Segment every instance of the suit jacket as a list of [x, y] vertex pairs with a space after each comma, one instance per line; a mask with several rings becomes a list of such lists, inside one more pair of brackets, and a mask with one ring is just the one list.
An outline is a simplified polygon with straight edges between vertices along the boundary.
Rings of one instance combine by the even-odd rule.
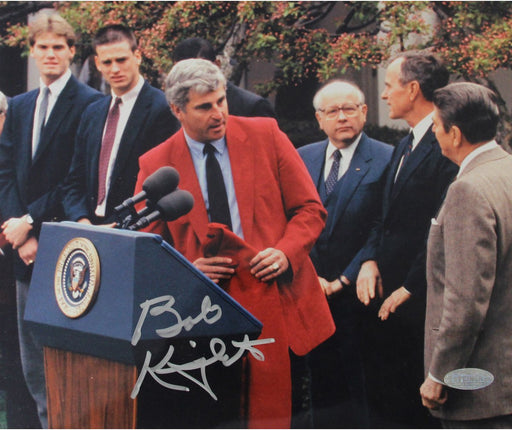
[[250, 117], [276, 117], [274, 109], [268, 99], [262, 97], [247, 90], [241, 88], [228, 81], [226, 92], [226, 98], [228, 103], [228, 107], [230, 115]]
[[491, 372], [495, 380], [488, 387], [477, 390], [464, 390], [448, 389], [448, 400], [439, 410], [431, 412], [436, 416], [447, 419], [460, 420], [472, 420], [512, 414], [512, 311], [512, 217], [512, 157], [500, 147], [478, 154], [465, 168], [458, 179], [450, 186], [444, 203], [436, 220], [432, 220], [428, 242], [427, 268], [428, 294], [425, 330], [425, 370], [442, 381], [448, 372], [462, 368], [478, 368]]
[[440, 206], [446, 190], [457, 171], [457, 166], [443, 155], [431, 127], [411, 154], [401, 170], [395, 184], [395, 176], [407, 143], [407, 138], [403, 139], [395, 149], [391, 160], [384, 187], [382, 219], [372, 231], [362, 254], [362, 260], [377, 260], [383, 283], [385, 298], [396, 289], [404, 286], [414, 296], [396, 311], [398, 316], [409, 309], [411, 318], [422, 326], [425, 305], [426, 283], [425, 265], [426, 243], [430, 221]]
[[[80, 83], [72, 75], [58, 98], [45, 125], [37, 151], [32, 161], [32, 138], [33, 120], [39, 89], [22, 94], [11, 99], [3, 132], [0, 141], [0, 209], [3, 220], [29, 213], [34, 220], [34, 231], [36, 236], [42, 222], [63, 220], [64, 211], [61, 204], [65, 177], [70, 165], [74, 148], [73, 144], [82, 113], [88, 104], [101, 97], [100, 93]], [[15, 267], [18, 278], [26, 276], [28, 272], [25, 265], [18, 259]]]
[[[357, 278], [361, 263], [359, 252], [364, 245], [373, 226], [380, 216], [382, 200], [382, 191], [386, 169], [393, 151], [391, 146], [370, 138], [363, 132], [360, 141], [351, 161], [349, 168], [329, 197], [329, 201], [324, 200], [324, 205], [329, 205], [328, 215], [325, 228], [310, 254], [318, 274], [330, 281], [344, 274], [354, 285]], [[320, 192], [325, 183], [323, 179], [325, 152], [328, 144], [326, 140], [301, 147], [298, 151], [303, 159], [314, 182]]]
[[179, 129], [179, 122], [172, 114], [166, 101], [164, 93], [145, 82], [134, 105], [122, 137], [113, 170], [107, 200], [105, 220], [98, 220], [95, 215], [97, 203], [99, 155], [101, 148], [103, 132], [112, 97], [106, 97], [91, 105], [84, 113], [77, 133], [75, 153], [66, 183], [66, 195], [64, 201], [64, 207], [68, 218], [74, 222], [83, 217], [88, 218], [94, 223], [102, 223], [115, 221], [113, 208], [121, 203], [127, 198], [133, 195], [138, 171], [138, 160], [139, 156], [162, 142]]

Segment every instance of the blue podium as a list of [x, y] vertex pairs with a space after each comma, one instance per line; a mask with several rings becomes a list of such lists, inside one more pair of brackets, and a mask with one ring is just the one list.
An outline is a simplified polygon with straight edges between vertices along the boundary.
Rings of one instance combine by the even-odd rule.
[[253, 345], [261, 332], [262, 324], [243, 308], [224, 291], [205, 276], [158, 235], [67, 222], [43, 224], [24, 318], [45, 347], [45, 367], [47, 382], [49, 423], [52, 428], [133, 428], [140, 426], [141, 402], [146, 386], [156, 386], [176, 399], [196, 389], [216, 403], [219, 399], [208, 375], [229, 368]]

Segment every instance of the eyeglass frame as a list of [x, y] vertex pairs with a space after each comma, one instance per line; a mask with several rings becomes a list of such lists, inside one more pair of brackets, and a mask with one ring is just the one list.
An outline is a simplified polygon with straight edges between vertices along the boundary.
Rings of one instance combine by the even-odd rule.
[[[357, 116], [357, 112], [359, 108], [364, 105], [361, 103], [354, 103], [352, 104], [338, 105], [335, 107], [336, 111], [336, 113], [332, 115], [330, 115], [326, 113], [326, 109], [318, 109], [318, 111], [325, 115], [326, 119], [335, 119], [339, 117], [340, 110], [346, 118], [352, 118]], [[353, 106], [355, 106], [354, 113], [352, 114], [347, 115], [344, 109], [346, 109]], [[334, 107], [331, 108], [334, 110]], [[330, 107], [329, 110], [331, 109]]]

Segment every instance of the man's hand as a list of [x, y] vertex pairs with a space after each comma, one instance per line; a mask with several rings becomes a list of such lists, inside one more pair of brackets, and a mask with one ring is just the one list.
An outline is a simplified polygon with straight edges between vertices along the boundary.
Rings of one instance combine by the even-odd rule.
[[289, 264], [287, 257], [282, 251], [272, 248], [267, 248], [256, 255], [250, 262], [251, 272], [255, 277], [264, 282], [270, 281], [287, 271]]
[[423, 383], [420, 388], [420, 393], [422, 400], [422, 404], [426, 407], [433, 410], [437, 409], [446, 402], [447, 398], [447, 393], [443, 385], [433, 380], [428, 376]]
[[233, 262], [231, 258], [225, 257], [221, 257], [217, 256], [215, 257], [203, 258], [199, 258], [192, 263], [196, 268], [202, 272], [214, 282], [218, 284], [221, 279], [230, 279], [235, 272], [235, 270], [232, 265]]
[[376, 261], [372, 260], [368, 260], [362, 264], [356, 283], [357, 295], [360, 301], [365, 305], [369, 305], [370, 301], [375, 298], [377, 293], [379, 297], [383, 297], [383, 287], [380, 272]]
[[[342, 291], [343, 287], [343, 286], [339, 279], [338, 278], [331, 282], [330, 282], [325, 279], [321, 277], [318, 277], [321, 286], [325, 294], [328, 298]], [[344, 283], [349, 284], [350, 282], [346, 277], [342, 276], [343, 280]]]
[[394, 291], [384, 302], [381, 307], [378, 313], [378, 317], [383, 321], [388, 319], [390, 313], [394, 313], [398, 307], [411, 298], [411, 294], [402, 286]]
[[19, 218], [11, 218], [2, 224], [2, 228], [5, 236], [8, 242], [12, 245], [13, 249], [17, 249], [25, 243], [29, 236], [29, 233], [32, 229], [32, 225], [28, 223], [24, 216]]
[[38, 247], [38, 240], [34, 237], [29, 237], [22, 246], [18, 247], [18, 253], [20, 257], [27, 266], [33, 264], [35, 260]]

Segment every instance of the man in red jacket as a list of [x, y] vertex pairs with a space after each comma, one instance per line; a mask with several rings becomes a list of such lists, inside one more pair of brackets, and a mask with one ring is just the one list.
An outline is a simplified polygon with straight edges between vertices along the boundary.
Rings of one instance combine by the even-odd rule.
[[[169, 139], [139, 158], [140, 170], [135, 193], [139, 192], [145, 179], [160, 167], [169, 165], [181, 172], [180, 188], [190, 191], [196, 200], [193, 209], [186, 215], [173, 222], [154, 222], [147, 230], [160, 234], [208, 277], [230, 291], [230, 283], [236, 284], [235, 298], [263, 324], [262, 338], [275, 338], [275, 343], [261, 346], [267, 366], [259, 367], [250, 358], [248, 426], [253, 427], [289, 428], [291, 415], [291, 388], [289, 348], [298, 355], [304, 355], [334, 333], [334, 324], [315, 272], [308, 255], [324, 226], [326, 214], [308, 172], [292, 144], [273, 119], [229, 117], [226, 99], [226, 81], [219, 68], [207, 60], [190, 59], [179, 62], [174, 66], [166, 80], [166, 96], [173, 112], [180, 121], [183, 128]], [[251, 258], [236, 258], [205, 253], [209, 223], [224, 223], [225, 237], [232, 243], [243, 241], [244, 256], [252, 251]]]

